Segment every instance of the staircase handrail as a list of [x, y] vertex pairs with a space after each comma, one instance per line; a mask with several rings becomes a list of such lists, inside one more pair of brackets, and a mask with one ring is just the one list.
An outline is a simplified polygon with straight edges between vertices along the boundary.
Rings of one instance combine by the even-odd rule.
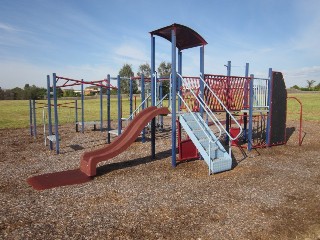
[[[159, 105], [163, 103], [163, 101], [168, 95], [168, 93], [166, 94], [165, 95], [161, 100], [159, 100], [156, 106], [158, 107]], [[162, 104], [161, 107], [163, 106]]]
[[193, 118], [194, 118], [205, 134], [209, 141], [210, 144], [210, 142], [214, 143], [218, 141], [219, 139], [218, 137], [217, 139], [213, 141], [212, 138], [202, 126], [201, 124], [195, 115], [184, 100], [182, 96], [178, 93], [177, 94], [182, 101], [185, 105], [187, 107], [189, 114], [190, 112]]
[[[223, 108], [229, 115], [239, 128], [240, 130], [238, 134], [234, 137], [232, 137], [224, 127], [218, 119], [218, 122], [219, 124], [230, 139], [233, 140], [237, 139], [241, 134], [242, 132], [242, 128], [238, 121], [235, 118], [232, 114], [223, 103], [220, 99], [214, 92], [211, 88], [204, 80], [200, 73], [200, 79], [209, 90], [214, 96], [221, 105]], [[204, 101], [204, 99], [202, 99], [200, 95], [199, 98], [201, 98], [202, 101]], [[207, 105], [206, 106], [211, 110]]]
[[[204, 99], [200, 99], [202, 100], [201, 102], [196, 94], [195, 94], [190, 85], [187, 81], [185, 81], [183, 77], [178, 73], [177, 74], [186, 85], [187, 83], [190, 88], [190, 91], [195, 98], [203, 108], [206, 112], [214, 124], [215, 124], [219, 131], [219, 136], [216, 138], [218, 139], [220, 138], [222, 133], [221, 129], [219, 125], [217, 125], [217, 122], [221, 124], [217, 117], [215, 115], [212, 111], [205, 103], [203, 100]], [[189, 112], [192, 112], [184, 100], [183, 101], [184, 103], [187, 108], [188, 108]], [[180, 98], [182, 98], [179, 93], [179, 92], [177, 93]], [[209, 113], [208, 111], [209, 109]], [[214, 116], [214, 120], [213, 118]]]
[[132, 113], [128, 118], [123, 118], [121, 119], [127, 122], [130, 120], [132, 120], [134, 115], [135, 115], [136, 111], [138, 114], [140, 111], [140, 109], [142, 106], [148, 99], [151, 95], [150, 93], [140, 104]]

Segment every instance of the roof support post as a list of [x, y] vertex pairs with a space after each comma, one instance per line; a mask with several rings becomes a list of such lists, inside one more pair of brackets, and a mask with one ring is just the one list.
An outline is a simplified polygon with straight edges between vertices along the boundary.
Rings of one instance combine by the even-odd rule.
[[[204, 73], [204, 46], [203, 44], [200, 48], [200, 70], [201, 78], [202, 76], [203, 80], [205, 80]], [[200, 85], [200, 98], [203, 99], [204, 99], [204, 83], [201, 81], [199, 81]], [[204, 110], [202, 106], [200, 104], [200, 113], [203, 118], [203, 114]]]
[[121, 133], [122, 127], [122, 110], [121, 93], [121, 82], [120, 75], [118, 75], [117, 78], [117, 82], [118, 90], [117, 94], [118, 104], [118, 137]]
[[[51, 107], [51, 101], [50, 84], [51, 86], [50, 81], [50, 77], [51, 76], [47, 75], [47, 98], [48, 114], [48, 132], [49, 136], [52, 136], [52, 124]], [[49, 146], [50, 150], [53, 150], [53, 146], [52, 141], [49, 141]]]
[[[141, 74], [141, 94], [142, 110], [145, 109], [145, 85], [144, 74]], [[146, 132], [145, 128], [143, 128], [142, 133], [142, 141], [143, 143], [146, 142], [145, 136]]]
[[270, 134], [271, 126], [271, 117], [272, 103], [271, 98], [272, 100], [272, 89], [273, 79], [272, 68], [269, 68], [269, 72], [268, 89], [268, 116], [267, 120], [266, 135], [266, 145], [270, 147], [271, 145], [271, 138]]
[[[178, 52], [178, 72], [182, 77], [182, 52], [180, 49]], [[178, 89], [180, 96], [182, 93], [181, 89], [182, 83], [182, 79], [178, 78]], [[178, 98], [178, 111], [180, 111], [181, 107], [181, 100], [182, 99]]]
[[110, 95], [111, 79], [109, 73], [107, 76], [107, 122], [108, 120], [107, 125], [108, 134], [107, 139], [109, 145], [111, 141], [110, 131], [111, 129], [111, 120], [110, 105], [111, 105], [110, 102]]
[[171, 76], [172, 92], [171, 90], [172, 96], [172, 101], [171, 105], [172, 109], [172, 156], [172, 166], [176, 168], [176, 92], [177, 88], [176, 73], [176, 34], [175, 29], [172, 29], [171, 32], [172, 52]]
[[[155, 70], [155, 38], [152, 34], [151, 36], [151, 104], [152, 106], [156, 106], [156, 90], [155, 92], [156, 81]], [[155, 159], [155, 120], [157, 119], [153, 118], [151, 122], [151, 153], [152, 159]]]
[[54, 110], [55, 128], [56, 147], [56, 152], [58, 155], [60, 151], [59, 146], [59, 140], [58, 121], [58, 109], [57, 98], [56, 79], [56, 73], [53, 73], [53, 90]]
[[[244, 97], [243, 95], [244, 102], [243, 104], [246, 109], [248, 105], [248, 82], [246, 79], [244, 87]], [[243, 131], [243, 140], [246, 141], [247, 137], [247, 114], [245, 111], [243, 119], [244, 120]], [[246, 63], [245, 72], [245, 77], [248, 78], [249, 74], [249, 63]]]
[[[229, 108], [231, 99], [229, 95], [230, 95], [230, 90], [231, 82], [230, 84], [231, 68], [231, 61], [228, 61], [227, 66], [227, 90], [226, 94], [227, 102], [226, 106], [229, 111]], [[229, 131], [230, 121], [230, 117], [228, 112], [226, 112], [226, 131], [227, 133], [231, 132]], [[225, 139], [226, 145], [229, 145], [229, 138], [227, 134]]]

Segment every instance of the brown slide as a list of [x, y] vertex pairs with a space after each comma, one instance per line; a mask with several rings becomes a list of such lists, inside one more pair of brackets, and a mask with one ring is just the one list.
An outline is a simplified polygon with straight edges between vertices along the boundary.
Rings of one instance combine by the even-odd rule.
[[152, 119], [158, 115], [165, 115], [169, 114], [168, 108], [148, 107], [135, 116], [135, 117], [125, 129], [123, 133], [119, 136], [110, 144], [102, 148], [88, 152], [86, 152], [81, 156], [80, 169], [69, 170], [60, 172], [49, 173], [31, 177], [27, 179], [28, 184], [37, 190], [43, 190], [56, 187], [84, 183], [90, 181], [96, 174], [96, 167], [99, 162], [108, 160], [116, 156], [127, 149], [136, 139], [140, 134], [143, 129]]
[[160, 108], [154, 107], [148, 107], [139, 113], [130, 123], [125, 129], [123, 133], [119, 136], [110, 144], [102, 148], [88, 152], [85, 152], [81, 157], [80, 170], [88, 176], [96, 176], [96, 167], [99, 162], [108, 160], [116, 156], [127, 149], [136, 139], [140, 134], [144, 127], [155, 117], [159, 115], [167, 115], [170, 113], [168, 108], [164, 107]]

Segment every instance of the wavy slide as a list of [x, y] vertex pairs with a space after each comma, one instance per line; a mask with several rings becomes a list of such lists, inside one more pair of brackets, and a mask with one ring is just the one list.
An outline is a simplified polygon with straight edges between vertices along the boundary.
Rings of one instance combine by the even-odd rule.
[[96, 175], [96, 167], [99, 162], [108, 160], [116, 156], [127, 149], [136, 139], [140, 134], [143, 129], [152, 119], [158, 115], [165, 115], [169, 114], [168, 108], [149, 107], [140, 112], [131, 122], [125, 129], [123, 133], [119, 136], [110, 144], [102, 148], [88, 152], [86, 152], [81, 156], [80, 169], [69, 170], [60, 172], [49, 173], [31, 177], [27, 179], [28, 184], [32, 186], [35, 190], [43, 190], [56, 187], [77, 184], [84, 183], [89, 181], [93, 178], [91, 177]]
[[108, 160], [116, 156], [127, 149], [136, 139], [140, 134], [144, 127], [155, 117], [159, 115], [167, 115], [170, 113], [168, 108], [164, 107], [160, 108], [154, 107], [148, 107], [135, 116], [135, 117], [125, 129], [122, 134], [115, 139], [112, 143], [102, 148], [88, 152], [85, 152], [81, 157], [80, 170], [88, 176], [96, 176], [96, 167], [99, 162]]

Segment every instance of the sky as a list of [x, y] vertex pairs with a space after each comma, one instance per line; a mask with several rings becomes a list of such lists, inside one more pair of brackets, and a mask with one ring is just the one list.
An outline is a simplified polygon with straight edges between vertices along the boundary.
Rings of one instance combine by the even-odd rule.
[[[231, 75], [244, 76], [246, 63], [250, 64], [249, 72], [257, 77], [266, 78], [270, 67], [275, 71], [281, 71], [284, 75], [286, 86], [290, 87], [294, 85], [307, 86], [306, 80], [315, 80], [316, 84], [320, 83], [320, 0], [169, 0], [156, 1], [146, 0], [4, 0], [0, 0], [0, 85], [1, 89], [23, 88], [25, 84], [46, 87], [46, 76], [54, 74], [75, 79], [83, 79], [87, 81], [105, 79], [107, 75], [116, 76], [124, 64], [130, 64], [136, 75], [140, 64], [150, 63], [151, 49], [150, 32], [157, 29], [176, 23], [190, 27], [202, 36], [208, 43], [205, 47], [205, 74], [226, 74], [226, 61], [231, 61]], [[198, 76], [200, 71], [199, 56], [199, 47], [183, 50], [183, 75]], [[156, 68], [162, 61], [171, 62], [171, 42], [156, 36]]]

